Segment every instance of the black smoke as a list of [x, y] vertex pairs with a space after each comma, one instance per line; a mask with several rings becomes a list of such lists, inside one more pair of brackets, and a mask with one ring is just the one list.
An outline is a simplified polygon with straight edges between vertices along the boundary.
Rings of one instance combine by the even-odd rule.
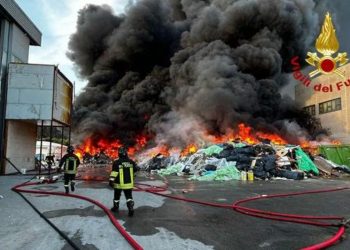
[[307, 0], [141, 0], [128, 8], [126, 13], [118, 16], [112, 13], [111, 7], [88, 5], [79, 12], [76, 33], [70, 37], [68, 57], [75, 63], [81, 76], [88, 79], [88, 84], [76, 100], [74, 114], [74, 131], [79, 139], [89, 136], [119, 139], [125, 144], [132, 145], [139, 134], [145, 134], [155, 139], [157, 143], [163, 142], [173, 145], [200, 141], [205, 130], [215, 134], [222, 134], [235, 127], [239, 122], [244, 122], [257, 129], [269, 132], [274, 132], [295, 138], [293, 127], [314, 134], [320, 131], [316, 121], [309, 122], [311, 117], [298, 109], [292, 100], [280, 97], [279, 90], [286, 82], [286, 74], [290, 72], [290, 59], [294, 56], [304, 57], [318, 30], [319, 18], [314, 1]]

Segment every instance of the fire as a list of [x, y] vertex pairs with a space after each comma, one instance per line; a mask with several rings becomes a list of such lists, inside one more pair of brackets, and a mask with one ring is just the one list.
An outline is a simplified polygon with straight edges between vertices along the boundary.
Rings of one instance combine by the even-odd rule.
[[342, 143], [338, 140], [332, 140], [331, 143], [333, 145], [341, 145]]
[[287, 141], [282, 138], [279, 136], [275, 134], [270, 134], [259, 132], [256, 133], [256, 134], [259, 138], [264, 139], [266, 139], [270, 141], [275, 144], [279, 145], [283, 145], [287, 144]]
[[165, 145], [158, 145], [158, 146], [147, 149], [139, 154], [138, 157], [139, 158], [145, 158], [147, 159], [155, 157], [158, 155], [162, 155], [166, 157], [170, 156], [172, 152], [172, 150], [170, 153], [169, 147]]
[[234, 141], [235, 139], [239, 139], [243, 142], [250, 144], [255, 144], [261, 142], [261, 140], [268, 140], [272, 142], [274, 144], [281, 145], [288, 144], [286, 143], [288, 142], [278, 135], [277, 134], [260, 132], [255, 132], [252, 130], [254, 129], [249, 126], [242, 123], [240, 123], [236, 132], [233, 130], [231, 130], [224, 135], [211, 137], [213, 136], [208, 135], [209, 141], [216, 144], [220, 143], [224, 143], [230, 141]]
[[104, 139], [100, 139], [98, 140], [99, 141], [93, 142], [92, 138], [87, 138], [81, 145], [77, 147], [76, 154], [77, 154], [79, 158], [81, 158], [86, 154], [95, 155], [100, 153], [104, 153], [105, 154], [111, 158], [116, 158], [118, 154], [118, 150], [122, 145], [119, 140], [116, 140], [108, 141]]
[[[87, 138], [81, 145], [77, 147], [76, 153], [79, 158], [81, 158], [86, 154], [94, 155], [102, 153], [106, 154], [106, 155], [112, 159], [114, 159], [118, 157], [118, 149], [123, 146], [123, 145], [120, 140], [117, 139], [113, 140], [109, 140], [101, 138], [95, 141], [91, 138]], [[140, 135], [135, 138], [136, 143], [133, 147], [129, 147], [128, 150], [128, 155], [133, 156], [147, 145], [148, 140], [147, 136], [141, 135]]]
[[82, 159], [82, 155], [83, 157], [82, 152], [78, 151], [80, 152], [76, 152], [76, 155], [80, 158], [78, 159]]
[[[289, 143], [280, 136], [276, 134], [259, 131], [256, 131], [251, 127], [243, 123], [239, 123], [236, 129], [231, 129], [222, 135], [213, 135], [208, 132], [204, 134], [204, 138], [201, 138], [202, 143], [198, 144], [193, 142], [181, 149], [162, 144], [152, 148], [145, 150], [146, 149], [151, 138], [146, 135], [140, 135], [135, 138], [135, 145], [128, 148], [128, 153], [132, 158], [136, 156], [140, 157], [140, 156], [148, 158], [153, 157], [160, 154], [166, 157], [173, 154], [179, 154], [183, 156], [196, 153], [201, 146], [207, 146], [211, 144], [217, 144], [231, 142], [238, 139], [242, 142], [249, 144], [254, 144], [259, 143], [264, 140], [267, 140], [276, 145], [284, 145]], [[77, 155], [81, 158], [86, 154], [95, 155], [101, 153], [103, 153], [113, 159], [118, 158], [118, 149], [123, 145], [119, 139], [111, 140], [103, 139], [93, 140], [92, 138], [88, 138], [77, 148]], [[313, 142], [310, 142], [306, 140], [302, 140], [299, 145], [303, 148], [311, 148], [316, 147]], [[340, 141], [332, 141], [331, 144], [339, 145]]]
[[321, 145], [341, 145], [342, 143], [338, 140], [332, 139], [332, 140], [314, 141], [303, 140], [300, 142], [300, 146], [303, 148], [311, 148], [316, 149]]
[[191, 144], [189, 145], [184, 149], [182, 150], [181, 155], [182, 156], [184, 156], [195, 153], [195, 151], [196, 153], [198, 149], [196, 145], [195, 144]]
[[316, 155], [320, 153], [319, 150], [319, 146], [322, 145], [341, 145], [342, 143], [338, 140], [331, 139], [333, 140], [326, 139], [322, 141], [309, 141], [305, 139], [301, 141], [299, 145], [304, 150], [309, 152], [313, 155]]
[[160, 154], [167, 157], [171, 155], [170, 154], [168, 146], [164, 145], [159, 145], [161, 146], [158, 146], [154, 148], [152, 148], [150, 153], [149, 156], [154, 157], [158, 154]]
[[238, 129], [239, 129], [238, 133], [238, 137], [242, 140], [248, 143], [249, 144], [253, 144], [258, 142], [258, 141], [252, 134], [252, 128], [242, 123], [238, 125]]

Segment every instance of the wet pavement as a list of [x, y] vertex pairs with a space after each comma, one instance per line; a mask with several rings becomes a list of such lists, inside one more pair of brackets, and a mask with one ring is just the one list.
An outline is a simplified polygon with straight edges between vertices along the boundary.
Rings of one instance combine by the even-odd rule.
[[[120, 212], [115, 215], [121, 224], [144, 249], [297, 249], [323, 241], [336, 232], [336, 228], [327, 228], [273, 221], [246, 216], [229, 209], [218, 208], [174, 200], [144, 192], [134, 191], [135, 215], [131, 218], [127, 216], [127, 209], [124, 196], [122, 198]], [[61, 230], [65, 232], [81, 249], [131, 249], [128, 244], [114, 227], [101, 209], [86, 201], [65, 197], [31, 194], [24, 194], [32, 203]], [[157, 176], [149, 176], [144, 173], [138, 173], [137, 182], [163, 186], [164, 180], [169, 184], [168, 193], [177, 196], [217, 203], [231, 204], [238, 199], [260, 195], [350, 186], [350, 182], [346, 180], [309, 179], [301, 181], [280, 180], [245, 182], [238, 181], [216, 182], [208, 182], [188, 181], [186, 177], [171, 176], [164, 179]], [[25, 181], [29, 177], [4, 176], [0, 178], [0, 193], [4, 198], [0, 200], [0, 238], [2, 249], [71, 249], [71, 247], [34, 212], [20, 196], [9, 190], [14, 185]], [[278, 212], [315, 215], [338, 215], [350, 218], [350, 207], [349, 190], [337, 192], [257, 201], [249, 203], [249, 207]], [[108, 187], [107, 182], [78, 180], [75, 194], [80, 194], [99, 201], [108, 207], [112, 206], [113, 190]], [[104, 180], [109, 170], [102, 167], [95, 169], [84, 169], [79, 175], [94, 179]], [[63, 191], [63, 182], [31, 187], [37, 190]], [[344, 240], [330, 249], [350, 249], [350, 240], [346, 236]]]

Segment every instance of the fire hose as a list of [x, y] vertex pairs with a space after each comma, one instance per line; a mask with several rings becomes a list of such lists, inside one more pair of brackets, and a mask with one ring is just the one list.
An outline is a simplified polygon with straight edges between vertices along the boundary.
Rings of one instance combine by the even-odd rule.
[[[12, 190], [18, 193], [27, 193], [42, 194], [55, 195], [75, 198], [85, 200], [96, 205], [102, 209], [108, 216], [111, 222], [122, 235], [134, 249], [139, 250], [143, 249], [120, 224], [111, 211], [105, 206], [101, 203], [85, 196], [73, 194], [66, 194], [62, 192], [42, 191], [23, 189], [21, 188], [28, 186], [43, 184], [39, 182], [40, 183], [23, 183], [16, 186], [12, 188]], [[70, 243], [72, 242], [69, 242], [72, 246], [75, 249], [79, 249], [76, 245], [75, 247]]]
[[[312, 250], [323, 249], [333, 245], [344, 235], [346, 226], [350, 221], [346, 221], [344, 217], [336, 216], [317, 216], [305, 215], [289, 214], [273, 212], [250, 208], [240, 205], [241, 204], [262, 199], [278, 198], [302, 195], [314, 194], [340, 191], [350, 189], [349, 187], [345, 187], [323, 190], [318, 190], [280, 194], [266, 195], [262, 195], [237, 201], [232, 204], [228, 204], [214, 203], [165, 194], [161, 193], [167, 190], [167, 185], [161, 187], [147, 184], [137, 183], [136, 186], [135, 191], [142, 191], [169, 198], [185, 202], [189, 202], [209, 206], [221, 208], [232, 209], [240, 213], [251, 216], [261, 218], [279, 221], [289, 222], [316, 226], [323, 227], [338, 227], [338, 231], [335, 235], [323, 242], [303, 248], [302, 250]], [[66, 194], [62, 192], [42, 191], [23, 189], [23, 187], [41, 184], [43, 183], [27, 183], [28, 181], [12, 188], [12, 190], [21, 195], [41, 217], [45, 218], [21, 193], [28, 193], [41, 194], [56, 195], [75, 198], [85, 200], [94, 204], [101, 208], [108, 216], [110, 220], [115, 227], [134, 249], [143, 249], [141, 245], [134, 240], [120, 224], [111, 211], [105, 206], [99, 202], [85, 196], [73, 194]], [[68, 241], [74, 249], [80, 249], [67, 237], [46, 218], [46, 222], [48, 222], [62, 237]], [[322, 222], [319, 220], [333, 221], [331, 220], [338, 221], [337, 223]]]
[[[164, 194], [159, 193], [159, 186], [155, 190], [149, 189], [144, 191], [148, 192], [165, 197], [174, 199], [186, 202], [190, 202], [210, 206], [224, 208], [231, 208], [236, 211], [247, 215], [262, 218], [273, 220], [304, 224], [325, 227], [337, 227], [339, 228], [336, 234], [329, 239], [321, 243], [306, 247], [301, 250], [314, 250], [323, 249], [331, 246], [335, 244], [341, 237], [345, 232], [345, 228], [350, 221], [346, 221], [344, 217], [336, 216], [318, 216], [300, 215], [280, 213], [248, 208], [240, 205], [239, 204], [245, 203], [256, 200], [272, 198], [277, 198], [294, 196], [312, 194], [325, 193], [346, 190], [350, 189], [350, 188], [346, 187], [337, 188], [324, 190], [317, 190], [282, 194], [266, 195], [258, 196], [237, 201], [232, 205], [223, 204], [207, 202]], [[314, 220], [333, 220], [340, 221], [337, 223], [328, 223], [313, 221]], [[142, 185], [149, 186], [151, 185], [143, 184]], [[162, 190], [165, 191], [166, 189]]]

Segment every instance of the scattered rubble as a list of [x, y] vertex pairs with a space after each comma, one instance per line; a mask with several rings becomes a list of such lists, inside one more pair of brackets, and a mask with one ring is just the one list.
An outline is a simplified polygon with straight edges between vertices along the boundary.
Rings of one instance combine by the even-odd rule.
[[82, 163], [87, 166], [93, 166], [110, 164], [114, 161], [109, 156], [102, 151], [103, 152], [101, 152], [94, 154], [93, 155], [87, 152], [85, 152], [82, 156]]
[[314, 159], [314, 161], [321, 173], [326, 176], [335, 176], [339, 177], [340, 176], [344, 173], [350, 174], [350, 168], [344, 165], [339, 165], [331, 161], [326, 159], [321, 156], [316, 156]]

